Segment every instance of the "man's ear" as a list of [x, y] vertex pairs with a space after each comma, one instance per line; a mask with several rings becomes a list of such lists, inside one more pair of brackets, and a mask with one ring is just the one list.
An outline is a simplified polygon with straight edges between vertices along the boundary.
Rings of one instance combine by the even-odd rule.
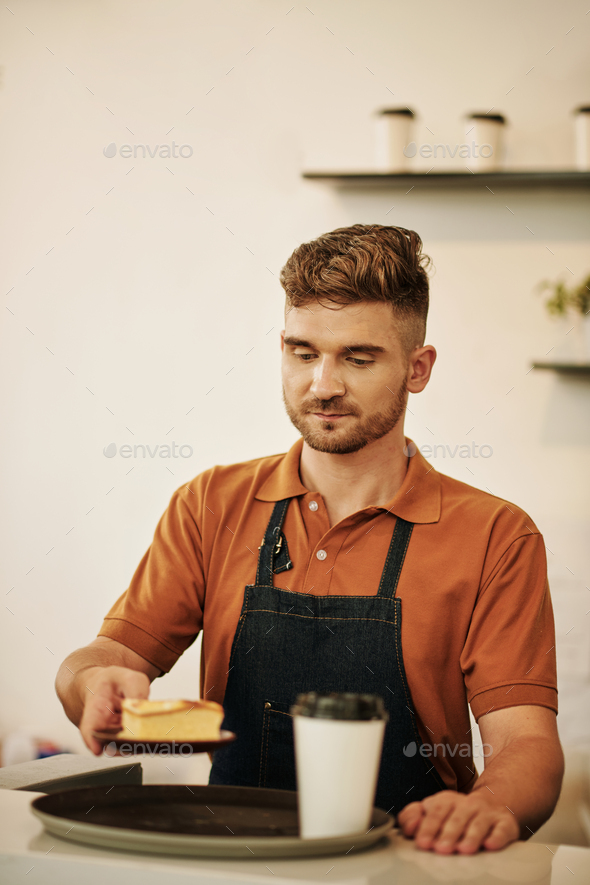
[[415, 349], [410, 360], [408, 375], [407, 386], [408, 391], [412, 393], [419, 393], [425, 388], [430, 378], [433, 366], [437, 356], [435, 349], [431, 344]]

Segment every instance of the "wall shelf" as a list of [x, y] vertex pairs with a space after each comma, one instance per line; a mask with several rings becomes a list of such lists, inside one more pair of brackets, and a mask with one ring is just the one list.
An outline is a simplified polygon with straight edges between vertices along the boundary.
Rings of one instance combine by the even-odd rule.
[[414, 172], [392, 173], [373, 171], [330, 171], [326, 170], [316, 171], [311, 170], [302, 172], [303, 178], [337, 184], [378, 184], [429, 187], [474, 188], [480, 186], [484, 186], [493, 191], [494, 185], [500, 187], [527, 186], [590, 187], [590, 171], [567, 170], [529, 171], [524, 170], [488, 172], [451, 171], [447, 172]]
[[531, 368], [537, 369], [552, 370], [558, 372], [569, 374], [577, 374], [590, 375], [590, 363], [579, 363], [567, 362], [563, 363], [543, 362], [536, 362], [532, 364]]

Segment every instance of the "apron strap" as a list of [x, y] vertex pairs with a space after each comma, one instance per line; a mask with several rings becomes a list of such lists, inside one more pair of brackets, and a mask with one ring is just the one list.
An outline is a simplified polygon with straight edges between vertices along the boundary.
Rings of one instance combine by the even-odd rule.
[[389, 548], [377, 595], [382, 597], [391, 598], [395, 597], [398, 583], [413, 527], [413, 523], [407, 521], [398, 516], [396, 522]]
[[256, 585], [273, 586], [274, 564], [275, 558], [280, 549], [281, 530], [288, 506], [291, 499], [287, 498], [277, 502], [275, 505], [259, 550], [258, 563], [256, 577]]
[[[291, 499], [287, 498], [276, 502], [262, 541], [259, 551], [256, 579], [256, 585], [273, 586], [275, 558], [280, 551], [281, 531], [289, 503]], [[414, 524], [399, 517], [396, 517], [396, 522], [377, 594], [382, 597], [391, 598], [395, 597], [398, 583]]]

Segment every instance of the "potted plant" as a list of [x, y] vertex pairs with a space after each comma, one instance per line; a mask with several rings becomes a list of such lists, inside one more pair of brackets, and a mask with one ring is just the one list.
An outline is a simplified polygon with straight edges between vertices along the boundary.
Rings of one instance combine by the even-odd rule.
[[569, 327], [565, 333], [566, 337], [565, 348], [559, 346], [558, 350], [568, 354], [576, 363], [590, 363], [590, 274], [581, 283], [568, 288], [562, 279], [555, 281], [542, 281], [537, 287], [540, 294], [545, 295], [545, 307], [552, 316], [563, 318]]

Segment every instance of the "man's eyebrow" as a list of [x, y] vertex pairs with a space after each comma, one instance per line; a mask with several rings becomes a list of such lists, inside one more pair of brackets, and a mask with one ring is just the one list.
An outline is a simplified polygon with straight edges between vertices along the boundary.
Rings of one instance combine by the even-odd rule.
[[386, 353], [386, 348], [377, 345], [373, 345], [368, 343], [362, 343], [356, 344], [346, 345], [343, 350], [354, 352], [375, 353]]
[[[342, 348], [342, 352], [384, 353], [387, 351], [384, 347], [367, 343], [353, 343]], [[311, 349], [315, 349], [315, 345], [309, 341], [292, 336], [285, 336], [284, 341], [286, 345], [306, 347]]]

